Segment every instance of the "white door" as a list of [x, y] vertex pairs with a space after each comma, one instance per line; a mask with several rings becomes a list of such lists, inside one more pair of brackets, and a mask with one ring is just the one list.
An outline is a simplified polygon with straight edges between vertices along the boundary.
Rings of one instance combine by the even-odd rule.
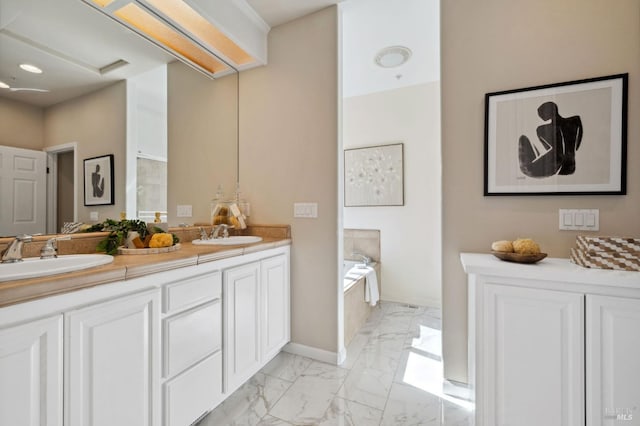
[[478, 336], [478, 342], [483, 342], [479, 356], [477, 393], [482, 393], [482, 407], [478, 407], [480, 424], [486, 426], [584, 426], [584, 323], [584, 295], [539, 289], [532, 289], [492, 284], [486, 284], [483, 292], [484, 304], [482, 336]]
[[0, 236], [23, 234], [46, 233], [46, 152], [9, 147], [0, 145], [0, 194], [2, 194], [2, 202], [0, 202]]
[[289, 317], [290, 317], [289, 306], [289, 290], [288, 267], [285, 256], [279, 256], [262, 261], [261, 267], [262, 314], [262, 356], [263, 362], [274, 357], [289, 340], [290, 336]]
[[68, 341], [65, 362], [66, 372], [65, 397], [65, 426], [112, 426], [116, 425], [155, 426], [160, 424], [159, 408], [160, 386], [160, 317], [160, 290], [153, 290], [91, 306], [65, 314]]
[[587, 426], [640, 425], [640, 342], [638, 335], [640, 328], [640, 300], [623, 298], [587, 295], [586, 316], [587, 402]]
[[62, 347], [62, 315], [0, 330], [0, 425], [47, 426], [62, 426], [62, 376], [63, 368]]
[[224, 282], [223, 295], [225, 326], [223, 350], [225, 378], [225, 394], [231, 393], [254, 374], [260, 367], [260, 304], [260, 263], [256, 262], [225, 271], [223, 276]]

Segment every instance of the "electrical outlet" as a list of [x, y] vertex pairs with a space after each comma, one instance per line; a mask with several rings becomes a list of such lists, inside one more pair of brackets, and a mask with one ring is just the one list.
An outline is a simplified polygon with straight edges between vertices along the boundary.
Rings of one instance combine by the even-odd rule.
[[177, 205], [177, 212], [176, 216], [179, 217], [192, 217], [192, 205]]
[[90, 220], [94, 221], [98, 221], [99, 219], [99, 213], [96, 211], [91, 211], [90, 214]]

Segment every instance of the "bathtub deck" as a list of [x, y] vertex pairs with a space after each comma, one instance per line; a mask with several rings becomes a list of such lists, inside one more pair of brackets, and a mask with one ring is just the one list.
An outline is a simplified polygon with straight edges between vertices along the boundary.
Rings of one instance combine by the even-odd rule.
[[[372, 307], [369, 303], [365, 302], [365, 279], [362, 277], [355, 282], [345, 286], [344, 301], [344, 343], [346, 347], [370, 316], [371, 312], [377, 307]], [[379, 294], [381, 294], [381, 283], [380, 264], [376, 263], [371, 265], [376, 271], [378, 278], [378, 286]]]

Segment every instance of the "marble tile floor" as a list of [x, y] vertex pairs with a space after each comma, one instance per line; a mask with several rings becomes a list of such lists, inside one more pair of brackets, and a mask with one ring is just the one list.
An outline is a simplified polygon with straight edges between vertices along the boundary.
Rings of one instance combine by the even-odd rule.
[[347, 359], [341, 366], [330, 365], [307, 358], [282, 352], [219, 406], [199, 422], [197, 426], [307, 425], [368, 426], [424, 425], [429, 426], [473, 426], [473, 403], [442, 394], [441, 333], [441, 310], [427, 307], [412, 307], [383, 301], [349, 345]]

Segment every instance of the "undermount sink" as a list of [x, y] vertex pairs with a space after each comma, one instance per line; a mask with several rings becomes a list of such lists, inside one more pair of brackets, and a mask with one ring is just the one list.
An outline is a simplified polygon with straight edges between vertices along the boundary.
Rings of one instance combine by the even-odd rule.
[[258, 236], [231, 236], [226, 238], [216, 238], [204, 240], [198, 239], [192, 241], [192, 244], [197, 245], [236, 245], [249, 244], [258, 242], [262, 241], [262, 238]]
[[56, 258], [42, 259], [36, 257], [23, 259], [23, 261], [14, 263], [0, 263], [0, 282], [5, 281], [40, 277], [77, 271], [107, 264], [113, 262], [113, 256], [102, 254], [80, 254], [78, 255], [63, 255]]

